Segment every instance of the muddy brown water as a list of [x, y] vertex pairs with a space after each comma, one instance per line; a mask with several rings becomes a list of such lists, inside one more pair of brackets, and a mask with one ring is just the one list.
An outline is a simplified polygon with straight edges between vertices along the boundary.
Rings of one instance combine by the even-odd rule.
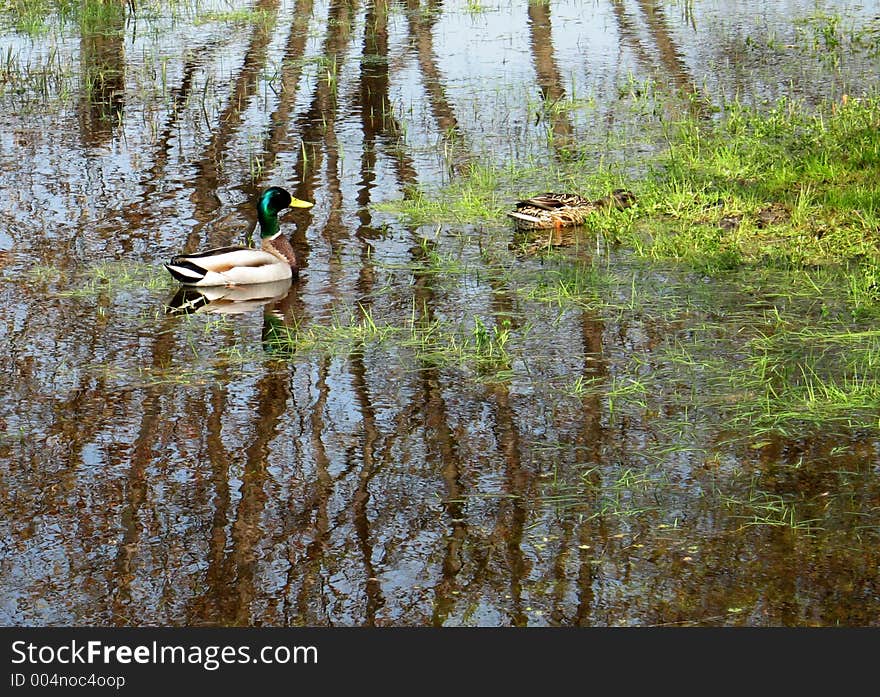
[[[660, 130], [670, 104], [705, 111], [733, 97], [757, 103], [784, 95], [813, 100], [868, 91], [877, 75], [876, 57], [827, 50], [829, 16], [856, 28], [874, 20], [877, 6], [806, 2], [337, 2], [260, 0], [253, 5], [152, 3], [89, 27], [50, 17], [42, 34], [25, 34], [7, 22], [0, 37], [2, 108], [0, 157], [0, 623], [7, 625], [874, 625], [880, 615], [878, 442], [873, 431], [749, 433], [718, 409], [742, 395], [713, 393], [700, 369], [676, 365], [668, 348], [680, 343], [702, 357], [739, 361], [738, 334], [765, 321], [774, 297], [742, 296], [738, 279], [714, 280], [645, 263], [589, 238], [549, 258], [516, 254], [507, 223], [414, 225], [374, 207], [415, 190], [435, 191], [476, 161], [556, 161], [579, 147], [612, 162], [654, 148], [645, 124]], [[304, 264], [305, 276], [273, 297], [238, 299], [234, 313], [166, 312], [177, 290], [160, 266], [172, 253], [249, 239], [256, 192], [275, 183], [316, 204], [282, 223]], [[537, 290], [597, 267], [615, 280], [594, 285], [595, 303], [552, 301]], [[495, 358], [452, 360], [456, 344], [475, 348], [478, 320]], [[328, 341], [275, 342], [312, 328]], [[430, 343], [432, 325], [444, 340]]]

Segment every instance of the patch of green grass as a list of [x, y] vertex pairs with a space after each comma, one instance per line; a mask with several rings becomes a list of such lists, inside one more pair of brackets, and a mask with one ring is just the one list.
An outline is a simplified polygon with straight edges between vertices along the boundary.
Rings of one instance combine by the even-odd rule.
[[474, 326], [469, 344], [477, 363], [485, 369], [498, 368], [504, 369], [510, 367], [510, 356], [505, 348], [510, 340], [511, 329], [509, 320], [503, 320], [489, 327], [478, 317], [474, 317]]
[[559, 307], [575, 306], [596, 308], [602, 305], [601, 293], [607, 286], [608, 278], [592, 267], [576, 264], [561, 264], [554, 268], [543, 270], [540, 274], [536, 274], [534, 282], [522, 289], [522, 293], [527, 298]]
[[828, 428], [833, 424], [847, 429], [880, 426], [880, 332], [874, 330], [856, 331], [845, 329], [832, 330], [820, 327], [780, 328], [776, 331], [753, 339], [748, 346], [750, 353], [744, 370], [734, 370], [730, 376], [731, 382], [740, 385], [751, 397], [742, 401], [734, 410], [735, 420], [748, 422], [752, 432], [767, 431], [783, 432], [804, 426]]
[[120, 0], [85, 0], [77, 4], [70, 3], [68, 11], [72, 14], [72, 18], [78, 23], [83, 33], [90, 34], [116, 35], [124, 32], [124, 21], [127, 10], [127, 3]]
[[395, 356], [395, 362], [408, 362], [461, 369], [470, 372], [476, 381], [503, 380], [509, 373], [512, 357], [509, 346], [513, 333], [509, 323], [502, 321], [487, 324], [481, 317], [473, 316], [471, 327], [437, 319], [430, 321], [420, 320], [414, 312], [411, 321], [401, 325], [376, 321], [369, 308], [359, 306], [349, 314], [335, 316], [329, 324], [286, 324], [282, 321], [268, 318], [268, 327], [263, 336], [263, 348], [275, 358], [290, 358], [317, 353], [333, 355], [349, 355], [369, 348], [387, 351]]
[[[822, 267], [794, 272], [762, 267], [745, 267], [717, 274], [712, 283], [696, 282], [684, 267], [675, 268], [636, 258], [625, 265], [563, 261], [560, 256], [553, 264], [547, 263], [519, 290], [524, 301], [558, 307], [561, 317], [585, 311], [612, 327], [650, 327], [658, 343], [610, 357], [610, 376], [597, 381], [582, 377], [559, 382], [559, 390], [570, 397], [602, 396], [610, 417], [623, 413], [637, 417], [666, 410], [670, 413], [654, 427], [657, 432], [671, 432], [714, 422], [746, 437], [769, 433], [791, 436], [809, 431], [844, 433], [857, 429], [880, 429], [880, 337], [870, 322], [853, 320], [843, 269]], [[688, 437], [672, 435], [671, 439], [686, 442]]]
[[194, 18], [193, 23], [197, 26], [209, 23], [242, 24], [268, 24], [273, 21], [272, 16], [269, 12], [257, 9], [243, 7], [241, 8], [231, 8], [227, 10], [208, 10], [197, 14]]
[[844, 60], [858, 54], [865, 54], [872, 57], [880, 55], [880, 22], [876, 17], [870, 21], [847, 19], [840, 15], [819, 10], [805, 17], [794, 19], [795, 37], [794, 47], [799, 48], [811, 56], [834, 68], [838, 67]]
[[48, 0], [3, 0], [0, 4], [0, 14], [18, 32], [32, 36], [41, 34], [45, 31], [46, 21], [49, 16], [55, 9], [55, 3]]
[[821, 520], [813, 518], [805, 518], [801, 512], [796, 502], [792, 501], [781, 495], [753, 489], [746, 498], [740, 498], [730, 495], [721, 495], [721, 503], [730, 511], [734, 519], [741, 521], [742, 527], [760, 526], [783, 527], [808, 533], [813, 533], [821, 529]]
[[669, 148], [642, 189], [640, 227], [646, 228], [652, 239], [650, 251], [654, 256], [680, 259], [710, 270], [724, 270], [745, 264], [786, 263], [792, 268], [841, 263], [859, 257], [876, 264], [880, 224], [877, 183], [880, 170], [880, 102], [874, 98], [827, 105], [814, 113], [795, 101], [783, 100], [764, 112], [732, 103], [720, 124], [709, 129], [692, 120], [681, 124]]
[[10, 97], [14, 99], [15, 108], [22, 112], [37, 108], [51, 97], [55, 97], [64, 102], [75, 92], [77, 81], [74, 66], [58, 51], [53, 50], [42, 56], [25, 60], [20, 53], [9, 46], [4, 54], [0, 54], [0, 97]]
[[[57, 290], [55, 294], [60, 297], [83, 298], [93, 297], [100, 294], [111, 294], [143, 288], [154, 290], [168, 288], [172, 285], [170, 279], [164, 274], [158, 274], [154, 265], [125, 262], [107, 262], [86, 269], [79, 278], [79, 284]], [[37, 270], [37, 277], [47, 280], [55, 278], [50, 267]]]
[[[634, 413], [665, 409], [692, 415], [679, 425], [673, 417], [656, 426], [663, 432], [700, 420], [703, 424], [715, 422], [749, 440], [771, 434], [794, 438], [808, 432], [846, 434], [858, 429], [880, 430], [880, 333], [870, 328], [857, 329], [832, 317], [811, 320], [793, 298], [779, 298], [777, 306], [765, 309], [742, 307], [739, 312], [726, 312], [719, 301], [715, 319], [697, 325], [692, 319], [684, 324], [686, 331], [667, 335], [661, 344], [648, 351], [633, 354], [627, 363], [615, 367], [616, 379], [609, 385], [601, 385], [611, 408]], [[791, 308], [783, 308], [786, 302], [796, 304]]]
[[466, 0], [466, 11], [468, 14], [475, 15], [483, 14], [487, 12], [489, 8], [485, 5], [479, 0]]
[[36, 264], [29, 267], [27, 271], [28, 278], [32, 283], [44, 284], [52, 282], [60, 278], [62, 274], [61, 270], [57, 267], [45, 264]]
[[0, 14], [17, 32], [32, 36], [45, 35], [53, 21], [63, 26], [69, 24], [77, 25], [85, 32], [119, 31], [128, 7], [127, 3], [119, 0], [83, 0], [74, 2], [73, 0], [0, 0]]
[[496, 219], [501, 217], [505, 208], [504, 186], [503, 182], [508, 174], [506, 170], [487, 165], [474, 165], [470, 168], [467, 176], [455, 179], [450, 185], [436, 195], [427, 193], [420, 189], [410, 189], [403, 200], [380, 203], [375, 205], [376, 210], [395, 213], [402, 216], [410, 223], [416, 225], [443, 222], [472, 222], [477, 220]]
[[[541, 500], [558, 514], [577, 513], [585, 519], [614, 519], [636, 521], [643, 519], [648, 520], [665, 514], [663, 503], [669, 499], [673, 492], [674, 486], [662, 468], [647, 467], [638, 469], [623, 467], [611, 472], [603, 472], [600, 468], [586, 466], [575, 481], [558, 480], [554, 471], [548, 472], [548, 478], [542, 485]], [[659, 524], [658, 528], [669, 528], [675, 525], [674, 519], [671, 524]]]

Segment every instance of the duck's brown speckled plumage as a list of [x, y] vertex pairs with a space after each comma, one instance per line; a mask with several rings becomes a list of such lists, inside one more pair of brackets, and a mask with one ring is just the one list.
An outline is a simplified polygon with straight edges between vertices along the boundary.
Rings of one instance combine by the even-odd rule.
[[611, 194], [595, 200], [591, 200], [576, 194], [550, 192], [517, 202], [514, 211], [507, 213], [514, 220], [515, 228], [522, 231], [548, 229], [555, 229], [583, 224], [587, 217], [596, 210], [608, 207], [619, 209], [627, 208], [635, 203], [635, 196], [629, 191], [622, 189], [616, 189]]

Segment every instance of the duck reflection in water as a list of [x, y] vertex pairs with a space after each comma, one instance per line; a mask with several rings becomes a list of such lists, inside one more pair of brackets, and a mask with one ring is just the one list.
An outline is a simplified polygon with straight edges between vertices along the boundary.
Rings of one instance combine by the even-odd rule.
[[289, 292], [292, 282], [291, 277], [277, 281], [243, 286], [210, 286], [204, 287], [182, 286], [166, 306], [166, 313], [176, 315], [202, 313], [235, 315], [248, 313], [259, 309], [266, 305], [282, 300]]
[[290, 303], [296, 296], [289, 292], [292, 284], [291, 278], [275, 282], [245, 286], [221, 287], [200, 287], [182, 286], [165, 307], [166, 315], [201, 314], [241, 315], [263, 310], [263, 323], [261, 337], [262, 348], [268, 353], [280, 357], [287, 357], [296, 352], [296, 328], [289, 326], [285, 319], [290, 316]]

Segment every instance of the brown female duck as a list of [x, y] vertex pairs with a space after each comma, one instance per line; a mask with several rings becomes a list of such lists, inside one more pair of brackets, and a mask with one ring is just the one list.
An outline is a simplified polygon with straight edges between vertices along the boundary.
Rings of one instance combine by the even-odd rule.
[[546, 229], [555, 229], [583, 224], [588, 215], [599, 209], [606, 208], [624, 209], [633, 205], [636, 196], [624, 189], [616, 189], [610, 194], [594, 201], [575, 194], [549, 192], [515, 203], [515, 210], [506, 214], [513, 219], [516, 229], [523, 231]]

